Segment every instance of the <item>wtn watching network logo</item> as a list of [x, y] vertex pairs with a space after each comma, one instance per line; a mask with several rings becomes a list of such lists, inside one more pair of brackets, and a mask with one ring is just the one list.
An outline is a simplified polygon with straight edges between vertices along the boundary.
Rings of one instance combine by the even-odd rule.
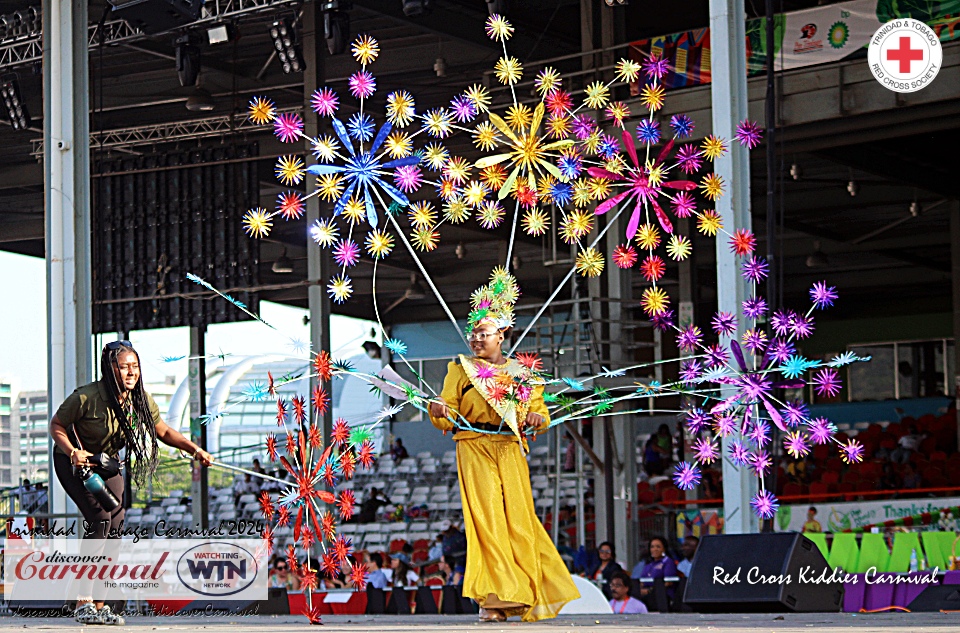
[[242, 592], [253, 584], [259, 575], [265, 574], [265, 570], [261, 573], [256, 556], [250, 551], [234, 543], [226, 542], [210, 542], [192, 548], [182, 555], [177, 564], [177, 575], [181, 583], [188, 589], [202, 595], [220, 597], [233, 595]]

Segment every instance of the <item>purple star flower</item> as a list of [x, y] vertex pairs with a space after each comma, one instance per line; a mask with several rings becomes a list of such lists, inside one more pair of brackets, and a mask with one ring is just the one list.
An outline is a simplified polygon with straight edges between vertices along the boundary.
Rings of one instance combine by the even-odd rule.
[[751, 503], [755, 513], [760, 519], [770, 519], [775, 516], [779, 508], [779, 504], [777, 499], [769, 490], [761, 490], [752, 498]]
[[459, 95], [451, 101], [451, 110], [457, 121], [462, 123], [472, 121], [477, 115], [477, 109], [474, 103], [465, 95]]
[[693, 443], [692, 448], [696, 458], [700, 462], [710, 464], [718, 458], [718, 451], [716, 447], [712, 442], [705, 438], [700, 438]]
[[394, 180], [398, 188], [405, 193], [410, 193], [418, 189], [422, 183], [422, 173], [420, 169], [417, 165], [403, 165], [396, 168], [394, 172]]
[[661, 137], [661, 133], [659, 121], [655, 119], [641, 119], [636, 128], [636, 137], [639, 142], [646, 145], [652, 145], [658, 143]]
[[715, 432], [722, 437], [726, 437], [734, 432], [736, 428], [736, 418], [732, 415], [725, 413], [715, 416], [714, 427]]
[[833, 425], [825, 418], [819, 417], [812, 420], [808, 423], [808, 430], [809, 436], [813, 443], [819, 445], [828, 443], [833, 435]]
[[765, 331], [758, 329], [752, 329], [745, 332], [742, 338], [744, 346], [751, 351], [756, 352], [762, 351], [767, 346], [767, 337]]
[[840, 393], [841, 387], [841, 382], [838, 374], [833, 368], [823, 368], [817, 372], [812, 381], [815, 385], [814, 391], [819, 395], [829, 397], [835, 397]]
[[745, 373], [740, 376], [738, 380], [743, 401], [752, 402], [758, 400], [762, 397], [768, 395], [772, 385], [771, 380], [767, 378], [764, 374], [752, 373]]
[[686, 426], [692, 435], [698, 435], [703, 429], [707, 427], [710, 421], [709, 415], [700, 408], [695, 408], [687, 412]]
[[675, 324], [675, 314], [673, 309], [668, 309], [650, 318], [653, 325], [658, 331], [663, 332], [669, 331]]
[[331, 116], [337, 110], [339, 102], [337, 94], [331, 88], [326, 87], [315, 91], [312, 96], [311, 105], [316, 113], [322, 116]]
[[702, 339], [702, 333], [699, 327], [695, 325], [691, 325], [681, 330], [676, 339], [678, 347], [682, 352], [688, 352], [696, 350]]
[[791, 342], [780, 339], [774, 339], [768, 348], [767, 353], [774, 362], [781, 364], [785, 362], [796, 352], [796, 348]]
[[574, 135], [581, 141], [586, 140], [593, 132], [596, 127], [596, 121], [587, 115], [582, 114], [575, 117], [572, 122], [571, 128]]
[[687, 462], [680, 462], [675, 468], [673, 479], [678, 488], [682, 490], [690, 490], [699, 484], [702, 476], [698, 467]]
[[618, 140], [614, 137], [606, 134], [601, 137], [601, 142], [598, 148], [598, 155], [607, 161], [620, 152], [620, 146]]
[[650, 57], [642, 63], [643, 70], [648, 78], [658, 80], [663, 78], [669, 71], [669, 63], [658, 54]]
[[783, 443], [785, 450], [795, 459], [800, 459], [804, 457], [810, 452], [810, 448], [805, 437], [801, 431], [797, 430], [787, 434]]
[[675, 137], [680, 138], [689, 137], [694, 129], [695, 126], [693, 121], [687, 114], [676, 114], [671, 117], [669, 124], [673, 128]]
[[274, 122], [275, 134], [280, 141], [284, 143], [296, 142], [300, 138], [304, 125], [302, 118], [297, 113], [282, 113], [276, 117]]
[[558, 161], [558, 167], [563, 175], [570, 180], [576, 179], [580, 174], [583, 168], [583, 162], [581, 157], [577, 154], [564, 154]]
[[739, 440], [734, 440], [730, 445], [729, 449], [730, 457], [736, 466], [740, 467], [747, 466], [751, 461], [751, 453], [743, 442]]
[[680, 168], [685, 174], [692, 174], [698, 171], [702, 165], [702, 158], [699, 150], [695, 145], [687, 144], [680, 147], [675, 157]]
[[374, 76], [369, 72], [365, 70], [360, 70], [351, 75], [348, 82], [351, 94], [356, 98], [368, 98], [376, 91], [376, 81]]
[[744, 278], [754, 283], [758, 283], [767, 277], [769, 272], [769, 263], [764, 259], [755, 255], [742, 264], [741, 274]]
[[765, 420], [757, 420], [754, 423], [750, 431], [747, 436], [756, 443], [759, 448], [763, 448], [766, 444], [770, 442], [770, 426]]
[[752, 149], [758, 145], [762, 137], [762, 131], [758, 124], [745, 119], [738, 126], [736, 133], [736, 138], [742, 145], [748, 149]]
[[851, 439], [841, 446], [841, 454], [844, 462], [848, 464], [863, 462], [864, 454], [864, 446], [855, 439]]
[[759, 478], [769, 473], [772, 463], [772, 457], [765, 451], [759, 450], [752, 456], [750, 466], [753, 471]]
[[798, 426], [801, 422], [809, 417], [809, 410], [806, 404], [799, 400], [787, 403], [782, 411], [782, 414], [788, 426], [794, 427]]
[[825, 281], [822, 282], [815, 282], [809, 292], [812, 301], [817, 309], [822, 309], [833, 306], [833, 302], [839, 297], [835, 287], [828, 287]]
[[813, 333], [814, 327], [814, 321], [813, 317], [796, 314], [791, 320], [790, 325], [791, 333], [799, 339], [803, 339], [807, 338]]
[[779, 336], [785, 336], [789, 332], [791, 320], [795, 315], [794, 311], [784, 309], [773, 312], [770, 319], [770, 323], [775, 333]]
[[701, 363], [696, 360], [690, 360], [682, 365], [679, 375], [681, 382], [688, 384], [696, 382], [700, 377], [702, 369]]
[[333, 255], [337, 264], [342, 267], [350, 267], [355, 265], [360, 259], [360, 251], [358, 246], [353, 240], [347, 239], [342, 239], [333, 250]]
[[707, 367], [721, 367], [725, 365], [729, 362], [729, 354], [726, 348], [718, 344], [714, 344], [706, 348], [706, 363]]
[[737, 326], [735, 314], [724, 312], [717, 312], [712, 320], [712, 327], [715, 333], [719, 336], [724, 335], [729, 336], [735, 332]]
[[766, 300], [761, 297], [752, 297], [752, 298], [745, 300], [742, 305], [745, 316], [750, 319], [755, 320], [764, 315], [768, 311]]
[[696, 209], [696, 202], [694, 197], [689, 192], [679, 191], [673, 199], [671, 207], [675, 215], [680, 218], [689, 218]]

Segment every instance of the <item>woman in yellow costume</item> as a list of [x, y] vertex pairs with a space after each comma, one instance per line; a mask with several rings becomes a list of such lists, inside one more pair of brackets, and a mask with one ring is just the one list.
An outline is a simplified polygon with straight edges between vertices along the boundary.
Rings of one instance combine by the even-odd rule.
[[534, 359], [525, 358], [526, 364], [504, 356], [501, 349], [505, 330], [513, 325], [513, 305], [520, 294], [514, 278], [503, 269], [496, 269], [491, 282], [474, 293], [469, 321], [469, 343], [474, 356], [462, 355], [449, 365], [440, 399], [428, 405], [432, 423], [443, 432], [456, 430], [457, 455], [467, 548], [463, 595], [479, 602], [481, 621], [501, 621], [516, 615], [528, 622], [555, 617], [564, 604], [580, 597], [568, 571], [535, 512], [526, 457], [526, 435], [548, 430], [548, 412], [543, 399], [543, 385], [536, 375]]

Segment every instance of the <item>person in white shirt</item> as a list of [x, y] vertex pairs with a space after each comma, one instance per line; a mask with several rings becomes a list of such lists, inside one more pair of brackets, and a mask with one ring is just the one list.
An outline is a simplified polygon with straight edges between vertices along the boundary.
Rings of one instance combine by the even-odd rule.
[[685, 577], [689, 577], [693, 559], [699, 544], [699, 539], [693, 535], [685, 537], [682, 546], [682, 551], [683, 557], [677, 565], [677, 571]]
[[648, 610], [644, 603], [633, 597], [629, 596], [629, 591], [631, 583], [630, 576], [622, 571], [618, 571], [612, 577], [609, 584], [609, 588], [613, 598], [608, 602], [615, 615], [624, 614], [647, 614]]
[[892, 462], [904, 464], [909, 460], [912, 453], [918, 451], [921, 442], [927, 436], [919, 433], [916, 426], [911, 424], [908, 428], [908, 432], [899, 438], [898, 442], [898, 446], [891, 455]]

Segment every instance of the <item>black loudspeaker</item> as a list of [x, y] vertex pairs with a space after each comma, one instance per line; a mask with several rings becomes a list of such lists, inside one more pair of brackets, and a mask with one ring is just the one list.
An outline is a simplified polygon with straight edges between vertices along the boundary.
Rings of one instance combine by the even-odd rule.
[[164, 32], [196, 21], [200, 16], [203, 0], [109, 0], [113, 7], [111, 17], [123, 19], [133, 26], [148, 34], [152, 34]]
[[262, 615], [290, 615], [288, 593], [286, 587], [272, 588], [268, 588], [268, 600], [259, 602], [258, 613]]
[[386, 600], [384, 590], [368, 585], [366, 589], [368, 599], [365, 614], [378, 615], [384, 614], [386, 607]]
[[800, 533], [767, 533], [735, 535], [711, 535], [703, 537], [696, 552], [682, 601], [698, 612], [743, 612], [766, 613], [789, 612], [839, 612], [842, 606], [844, 592], [842, 582], [832, 582], [832, 570], [815, 544]]
[[417, 615], [436, 615], [439, 613], [437, 603], [434, 598], [431, 586], [422, 586], [417, 588], [415, 600]]
[[910, 603], [907, 607], [911, 612], [929, 612], [952, 611], [960, 611], [960, 585], [930, 585]]

